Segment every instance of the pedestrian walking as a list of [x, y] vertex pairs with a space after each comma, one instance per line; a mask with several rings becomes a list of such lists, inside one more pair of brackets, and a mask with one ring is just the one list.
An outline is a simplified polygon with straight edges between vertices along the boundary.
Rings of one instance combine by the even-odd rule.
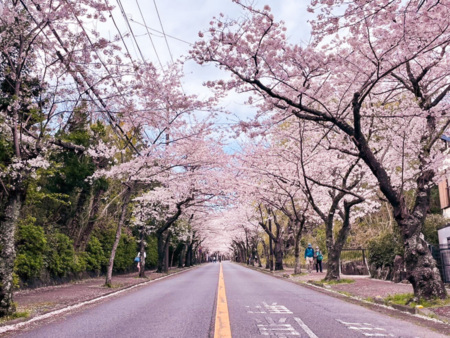
[[314, 254], [314, 258], [316, 270], [317, 273], [319, 273], [319, 269], [321, 274], [322, 272], [322, 264], [323, 256], [318, 246], [317, 245]]
[[308, 273], [311, 273], [314, 259], [314, 250], [312, 247], [311, 243], [308, 243], [308, 247], [305, 250], [305, 258], [307, 266]]
[[[140, 274], [140, 252], [138, 252], [136, 257], [135, 257], [134, 261], [137, 262], [138, 273], [139, 272]], [[146, 253], [144, 250], [144, 258], [146, 258]]]

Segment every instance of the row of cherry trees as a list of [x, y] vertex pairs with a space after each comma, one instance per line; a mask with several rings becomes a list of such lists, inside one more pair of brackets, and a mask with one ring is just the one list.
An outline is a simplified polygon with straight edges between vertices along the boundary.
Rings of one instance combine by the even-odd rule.
[[[59, 159], [64, 159], [68, 169], [72, 160], [85, 161], [87, 169], [76, 191], [72, 207], [59, 208], [51, 221], [65, 224], [76, 250], [83, 250], [92, 232], [102, 219], [114, 213], [117, 225], [108, 266], [106, 284], [111, 284], [115, 255], [125, 226], [134, 225], [139, 233], [140, 256], [144, 257], [147, 234], [153, 233], [157, 237], [158, 271], [166, 271], [169, 265], [168, 248], [174, 236], [183, 239], [183, 257], [191, 257], [200, 245], [223, 247], [234, 238], [233, 246], [252, 247], [256, 256], [262, 230], [274, 242], [275, 268], [282, 269], [284, 240], [294, 240], [297, 270], [299, 265], [299, 245], [304, 228], [325, 224], [329, 260], [328, 279], [339, 278], [338, 259], [354, 220], [374, 210], [382, 198], [390, 204], [404, 240], [407, 275], [418, 298], [445, 297], [445, 290], [434, 261], [420, 237], [429, 204], [430, 190], [437, 176], [442, 157], [437, 142], [447, 128], [448, 58], [446, 51], [449, 42], [447, 1], [403, 1], [371, 0], [348, 3], [342, 0], [312, 1], [310, 11], [318, 11], [317, 20], [312, 23], [312, 41], [307, 47], [289, 43], [283, 24], [275, 21], [268, 7], [260, 11], [240, 3], [247, 20], [232, 20], [216, 17], [190, 54], [199, 63], [215, 63], [231, 74], [231, 78], [206, 83], [216, 96], [200, 100], [196, 95], [186, 95], [180, 85], [181, 65], [176, 64], [159, 71], [152, 64], [135, 61], [124, 51], [120, 35], [110, 40], [87, 28], [90, 22], [106, 22], [111, 10], [106, 2], [98, 0], [80, 1], [12, 0], [0, 6], [1, 61], [0, 142], [1, 158], [0, 267], [0, 316], [13, 312], [13, 274], [16, 257], [15, 232], [30, 198], [62, 199], [59, 190], [43, 195], [37, 182], [52, 180]], [[249, 136], [248, 144], [232, 158], [223, 152], [223, 143], [214, 123], [214, 105], [231, 90], [251, 93], [248, 102], [259, 110], [253, 121], [240, 123], [241, 130]], [[406, 205], [405, 193], [415, 190], [415, 200], [411, 208]], [[60, 187], [67, 184], [68, 171], [60, 174]], [[141, 276], [145, 275], [145, 259], [141, 259]]]
[[[222, 145], [214, 131], [213, 99], [199, 100], [195, 95], [186, 95], [180, 85], [181, 68], [178, 63], [159, 71], [150, 63], [137, 62], [124, 52], [120, 37], [110, 40], [87, 28], [91, 22], [106, 22], [112, 8], [103, 1], [79, 1], [14, 0], [0, 4], [1, 83], [0, 114], [1, 178], [0, 241], [0, 317], [14, 312], [13, 293], [13, 275], [16, 259], [16, 230], [27, 213], [36, 216], [37, 208], [30, 207], [30, 201], [43, 200], [38, 212], [45, 213], [45, 204], [57, 203], [56, 213], [42, 218], [42, 225], [48, 230], [51, 224], [68, 235], [76, 251], [83, 252], [93, 231], [106, 219], [117, 223], [107, 270], [106, 284], [111, 285], [115, 256], [125, 228], [136, 227], [140, 237], [140, 256], [144, 258], [148, 235], [157, 236], [158, 271], [167, 271], [169, 265], [168, 248], [174, 237], [183, 245], [180, 257], [186, 257], [185, 265], [189, 266], [205, 235], [202, 227], [210, 209], [221, 206], [224, 193], [220, 179], [226, 157], [222, 151]], [[76, 188], [68, 190], [72, 176], [79, 178]], [[145, 277], [145, 260], [141, 259], [140, 274]], [[60, 178], [52, 189], [55, 175]], [[83, 171], [76, 164], [85, 164]], [[65, 164], [61, 170], [61, 158]]]
[[[359, 209], [367, 198], [358, 187], [375, 186], [392, 207], [395, 219], [403, 237], [407, 277], [413, 286], [415, 295], [420, 298], [445, 297], [446, 293], [435, 262], [420, 236], [429, 205], [430, 189], [437, 178], [441, 157], [438, 141], [449, 125], [447, 93], [450, 89], [448, 46], [450, 39], [448, 21], [449, 9], [447, 1], [399, 1], [373, 0], [349, 2], [334, 0], [330, 1], [312, 1], [309, 10], [317, 13], [317, 19], [312, 22], [312, 41], [307, 47], [290, 43], [287, 38], [288, 33], [282, 23], [275, 21], [269, 7], [259, 10], [238, 1], [247, 13], [246, 20], [235, 20], [216, 17], [207, 33], [202, 33], [191, 54], [199, 64], [213, 63], [231, 74], [231, 78], [208, 82], [208, 86], [221, 93], [234, 89], [252, 95], [248, 102], [259, 109], [258, 120], [242, 126], [252, 130], [252, 135], [265, 135], [267, 129], [274, 125], [283, 128], [283, 121], [299, 121], [303, 151], [292, 150], [298, 157], [308, 149], [323, 148], [323, 155], [318, 155], [313, 172], [307, 168], [310, 154], [300, 160], [303, 186], [311, 207], [328, 227], [336, 213], [342, 220], [343, 227], [338, 237], [344, 236], [351, 222], [351, 211]], [[411, 208], [406, 204], [405, 193], [411, 188], [415, 189], [415, 200]], [[326, 204], [314, 196], [314, 185], [319, 186], [321, 199], [330, 199]], [[322, 173], [329, 178], [319, 181], [314, 175]], [[288, 178], [296, 172], [294, 166], [288, 171]], [[332, 257], [340, 251], [337, 246], [331, 253]], [[332, 245], [331, 238], [327, 235], [327, 247]], [[266, 204], [267, 213], [271, 213], [271, 204]], [[293, 186], [297, 186], [296, 179], [289, 179]], [[281, 183], [284, 179], [285, 173], [278, 175]], [[264, 187], [270, 191], [277, 183]]]

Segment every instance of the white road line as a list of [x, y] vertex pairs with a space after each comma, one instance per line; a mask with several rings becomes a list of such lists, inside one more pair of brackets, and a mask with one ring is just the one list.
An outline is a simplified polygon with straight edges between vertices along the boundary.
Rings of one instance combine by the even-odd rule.
[[300, 326], [304, 331], [310, 338], [318, 338], [312, 331], [300, 318], [294, 317], [294, 319]]

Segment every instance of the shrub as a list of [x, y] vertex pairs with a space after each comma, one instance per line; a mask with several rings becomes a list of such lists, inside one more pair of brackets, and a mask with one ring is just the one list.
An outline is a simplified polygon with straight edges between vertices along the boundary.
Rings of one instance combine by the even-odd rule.
[[135, 265], [134, 258], [138, 250], [136, 241], [134, 237], [130, 235], [126, 234], [122, 234], [119, 243], [116, 253], [114, 264], [114, 271], [122, 272], [128, 270]]
[[47, 255], [47, 259], [48, 269], [50, 273], [54, 276], [61, 277], [65, 277], [70, 272], [79, 268], [75, 265], [79, 262], [75, 260], [75, 254], [72, 240], [67, 236], [61, 233], [57, 232], [49, 236], [48, 240], [49, 244], [49, 249]]
[[15, 264], [15, 273], [23, 280], [28, 280], [39, 276], [44, 264], [44, 258], [47, 248], [47, 240], [43, 228], [34, 224], [36, 220], [34, 217], [29, 217], [19, 223], [16, 240], [17, 250], [17, 254]]
[[102, 267], [106, 265], [109, 259], [107, 258], [100, 242], [98, 238], [92, 235], [86, 247], [86, 255], [87, 271], [93, 271], [97, 273], [101, 271]]
[[[114, 263], [114, 267], [113, 271], [118, 272], [122, 272], [130, 270], [134, 265], [134, 258], [137, 252], [137, 244], [134, 236], [124, 233], [122, 233], [116, 253]], [[98, 232], [96, 234], [106, 258], [105, 265], [107, 264], [111, 251], [115, 237], [115, 227], [111, 227]]]
[[392, 233], [386, 233], [377, 237], [370, 241], [368, 245], [369, 257], [369, 264], [375, 264], [376, 268], [387, 266], [393, 266], [395, 256], [399, 255], [403, 256], [403, 248], [399, 240], [397, 235]]
[[157, 265], [158, 256], [157, 249], [157, 239], [153, 234], [152, 236], [148, 236], [146, 240], [147, 244], [146, 251], [147, 254], [145, 262], [146, 268], [155, 268]]

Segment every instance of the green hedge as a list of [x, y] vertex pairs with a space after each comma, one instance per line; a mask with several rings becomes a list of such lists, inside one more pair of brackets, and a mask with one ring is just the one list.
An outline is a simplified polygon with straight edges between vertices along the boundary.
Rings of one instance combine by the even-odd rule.
[[401, 242], [396, 234], [390, 233], [385, 233], [371, 240], [368, 245], [368, 256], [369, 264], [375, 264], [376, 268], [387, 266], [393, 266], [395, 256], [399, 255], [403, 256], [403, 248]]

